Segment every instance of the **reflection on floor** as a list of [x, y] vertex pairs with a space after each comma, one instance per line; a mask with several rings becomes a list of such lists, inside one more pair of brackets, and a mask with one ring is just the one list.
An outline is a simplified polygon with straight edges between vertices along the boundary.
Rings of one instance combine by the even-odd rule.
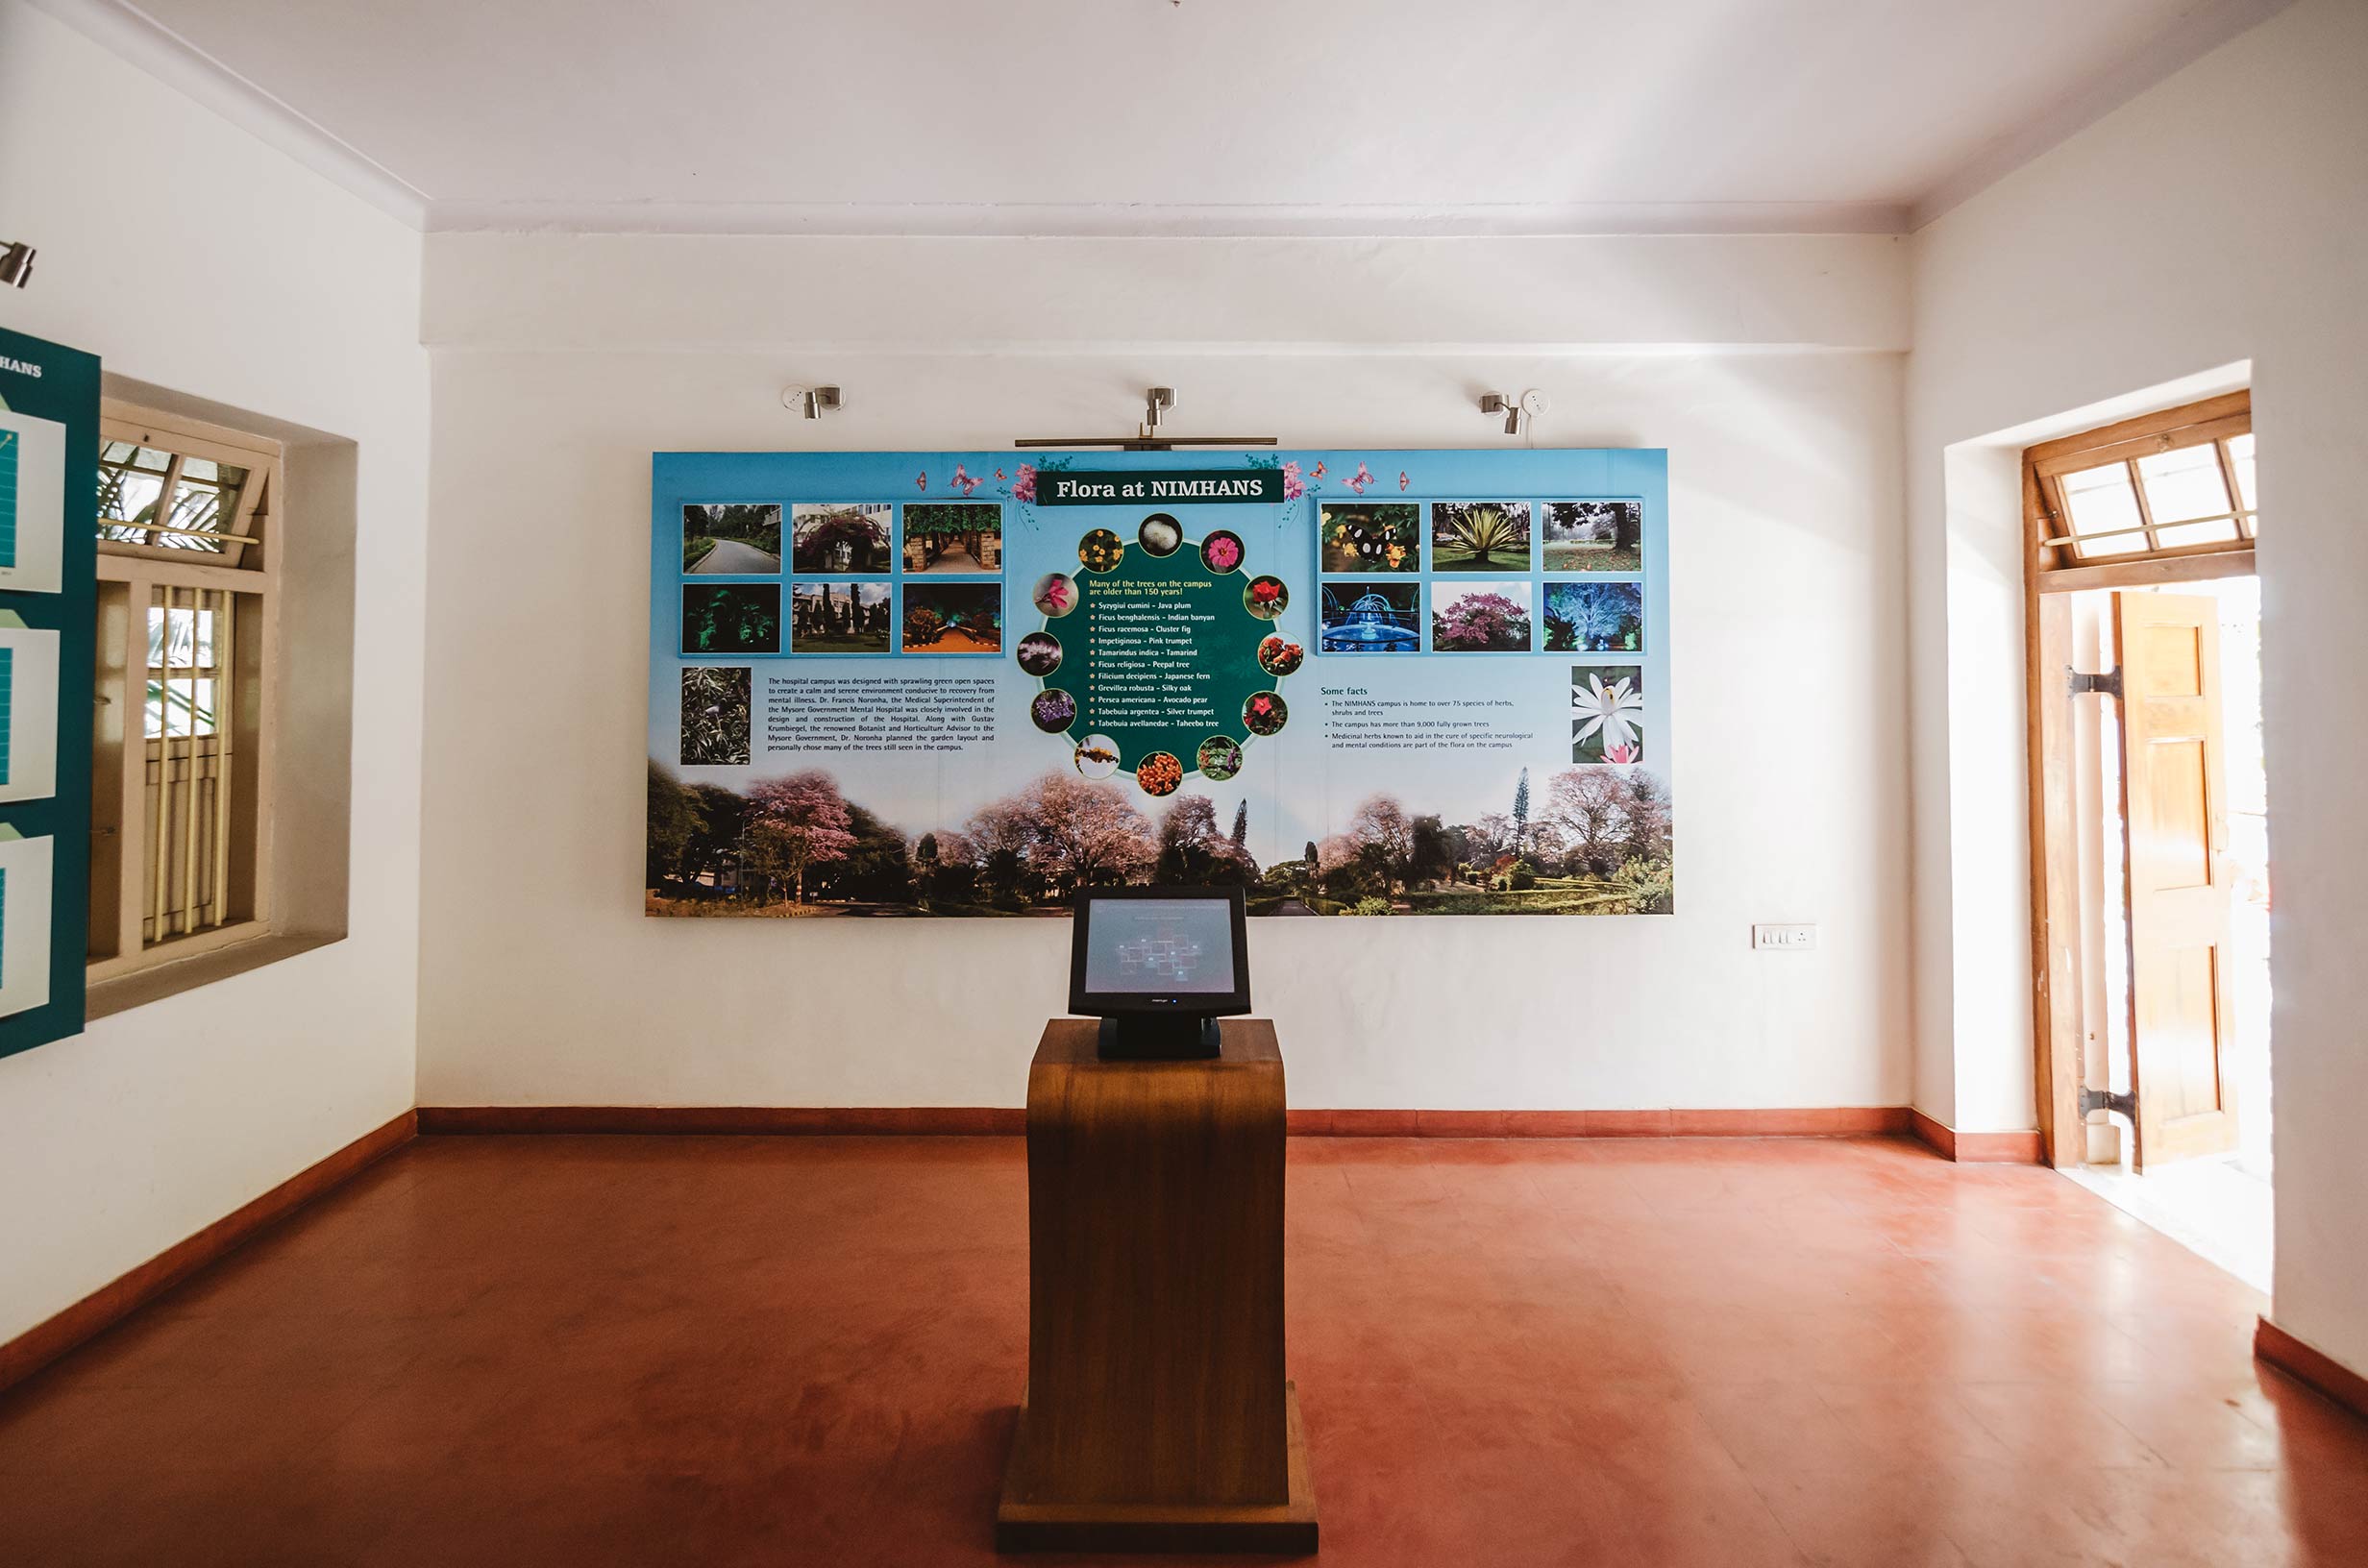
[[[1295, 1139], [1288, 1173], [1289, 1357], [1306, 1416], [1327, 1567], [1564, 1564], [2005, 1568], [2028, 1564], [2214, 1568], [2368, 1563], [2368, 1427], [2251, 1359], [2248, 1338], [2265, 1298], [2079, 1187], [2042, 1169], [1950, 1164], [1896, 1140], [1515, 1141]], [[0, 1401], [0, 1564], [240, 1565], [992, 1565], [991, 1518], [1025, 1363], [1027, 1212], [1020, 1139], [444, 1138], [423, 1139]]]
[[2271, 1182], [2241, 1156], [2191, 1160], [2161, 1166], [2141, 1177], [2123, 1166], [2091, 1166], [2066, 1170], [2065, 1175], [2260, 1291], [2270, 1291], [2274, 1261], [2274, 1222]]

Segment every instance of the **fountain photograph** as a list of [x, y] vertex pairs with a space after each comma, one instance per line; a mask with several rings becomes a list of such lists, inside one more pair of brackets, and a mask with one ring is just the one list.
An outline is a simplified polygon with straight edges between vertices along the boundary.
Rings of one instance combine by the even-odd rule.
[[1322, 652], [1415, 652], [1419, 650], [1418, 584], [1406, 583], [1382, 584], [1325, 582], [1321, 586], [1320, 649]]

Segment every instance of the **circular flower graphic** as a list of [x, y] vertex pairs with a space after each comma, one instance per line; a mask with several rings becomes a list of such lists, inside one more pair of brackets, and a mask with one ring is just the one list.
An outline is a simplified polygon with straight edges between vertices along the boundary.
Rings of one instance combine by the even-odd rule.
[[1157, 558], [1173, 554], [1183, 543], [1182, 527], [1173, 517], [1165, 513], [1154, 513], [1145, 518], [1138, 528], [1138, 541], [1147, 553]]
[[1280, 695], [1273, 692], [1260, 692], [1253, 695], [1245, 701], [1243, 712], [1246, 725], [1253, 735], [1270, 736], [1279, 732], [1289, 720], [1287, 706]]
[[1203, 541], [1200, 550], [1204, 564], [1212, 574], [1220, 576], [1230, 574], [1239, 568], [1245, 559], [1246, 550], [1241, 537], [1231, 530], [1221, 529], [1211, 532]]
[[1021, 669], [1027, 674], [1041, 678], [1049, 675], [1060, 667], [1063, 657], [1063, 649], [1060, 641], [1049, 632], [1040, 630], [1028, 633], [1020, 639], [1016, 650], [1016, 658]]
[[1183, 776], [1182, 765], [1172, 753], [1157, 750], [1143, 758], [1136, 771], [1138, 784], [1146, 794], [1155, 796], [1163, 796], [1173, 793], [1180, 784]]
[[1289, 600], [1288, 589], [1280, 578], [1270, 576], [1260, 576], [1250, 579], [1245, 586], [1243, 597], [1246, 609], [1259, 619], [1271, 621], [1284, 612]]
[[1107, 528], [1095, 528], [1083, 535], [1078, 546], [1078, 557], [1085, 568], [1098, 573], [1106, 573], [1115, 569], [1123, 557], [1124, 544], [1116, 532]]
[[1061, 689], [1049, 688], [1040, 692], [1030, 702], [1030, 717], [1036, 727], [1048, 733], [1058, 734], [1066, 731], [1073, 723], [1077, 713], [1077, 703], [1073, 695]]
[[1196, 752], [1196, 766], [1203, 776], [1214, 781], [1229, 780], [1239, 772], [1244, 756], [1239, 744], [1226, 735], [1213, 735], [1201, 742]]
[[1260, 642], [1257, 654], [1258, 663], [1269, 674], [1278, 677], [1288, 676], [1299, 668], [1303, 660], [1304, 650], [1301, 645], [1277, 635], [1269, 635]]
[[1115, 742], [1107, 735], [1094, 734], [1077, 743], [1073, 752], [1077, 772], [1089, 779], [1106, 779], [1116, 772], [1120, 754]]
[[1039, 578], [1032, 591], [1033, 601], [1038, 610], [1048, 619], [1058, 619], [1071, 613], [1078, 604], [1080, 596], [1074, 579], [1064, 573], [1049, 573]]

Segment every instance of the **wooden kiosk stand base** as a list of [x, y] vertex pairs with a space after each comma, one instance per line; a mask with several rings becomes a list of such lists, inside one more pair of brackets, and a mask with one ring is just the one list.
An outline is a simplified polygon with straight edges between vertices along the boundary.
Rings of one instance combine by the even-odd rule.
[[998, 1550], [1315, 1552], [1318, 1542], [1316, 1508], [1295, 1391], [1285, 1378], [1283, 1303], [1284, 1076], [1273, 1026], [1266, 1019], [1226, 1019], [1215, 1057], [1193, 1060], [1103, 1060], [1093, 1019], [1048, 1021], [1031, 1066], [1026, 1117], [1030, 1233], [1029, 1373], [996, 1523]]

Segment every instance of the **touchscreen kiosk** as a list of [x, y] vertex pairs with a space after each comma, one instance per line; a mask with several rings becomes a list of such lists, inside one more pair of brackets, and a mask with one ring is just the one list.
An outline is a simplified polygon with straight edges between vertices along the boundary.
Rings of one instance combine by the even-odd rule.
[[1102, 1017], [1098, 1053], [1105, 1057], [1213, 1057], [1219, 1054], [1217, 1017], [1246, 1014], [1250, 1008], [1244, 896], [1240, 889], [1150, 887], [1087, 890], [1079, 894], [1074, 916], [1070, 1007], [1072, 1014]]

